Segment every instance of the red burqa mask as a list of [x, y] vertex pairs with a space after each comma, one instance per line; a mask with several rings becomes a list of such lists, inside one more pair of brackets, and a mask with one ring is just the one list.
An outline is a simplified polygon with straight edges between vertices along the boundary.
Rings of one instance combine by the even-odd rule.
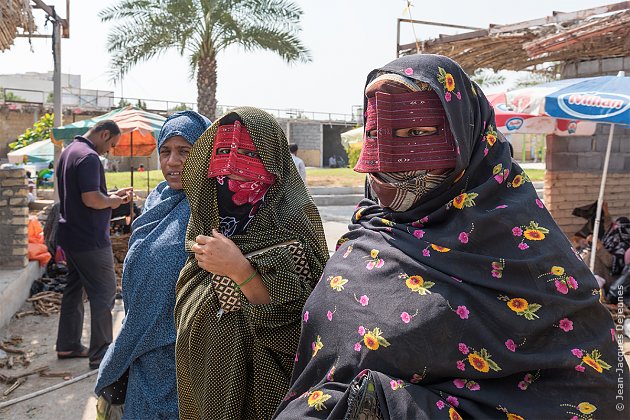
[[249, 133], [246, 127], [242, 125], [239, 121], [235, 121], [233, 125], [223, 125], [218, 127], [215, 137], [213, 152], [208, 171], [208, 178], [214, 178], [221, 176], [237, 175], [242, 177], [249, 181], [255, 181], [263, 184], [272, 185], [275, 181], [275, 176], [266, 170]]
[[[444, 108], [437, 94], [433, 91], [420, 91], [407, 93], [393, 94], [377, 91], [374, 97], [368, 98], [364, 142], [359, 160], [354, 170], [358, 172], [394, 172], [439, 169], [452, 168], [456, 167], [456, 146]], [[396, 130], [415, 127], [437, 127], [436, 134], [414, 137], [399, 137], [395, 135]], [[377, 130], [376, 138], [367, 137], [367, 133], [373, 130]]]

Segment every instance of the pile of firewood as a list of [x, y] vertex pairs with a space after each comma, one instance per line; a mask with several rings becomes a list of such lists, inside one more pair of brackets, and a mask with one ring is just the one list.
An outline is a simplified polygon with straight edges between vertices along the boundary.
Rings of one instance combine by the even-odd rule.
[[15, 315], [18, 319], [27, 315], [42, 315], [49, 316], [60, 311], [62, 297], [62, 293], [51, 291], [46, 291], [35, 294], [26, 300], [32, 303], [34, 310], [30, 311], [20, 312]]
[[123, 234], [119, 236], [111, 236], [112, 249], [114, 256], [114, 266], [116, 274], [117, 282], [117, 290], [121, 290], [121, 284], [123, 263], [128, 251], [128, 243], [130, 234]]

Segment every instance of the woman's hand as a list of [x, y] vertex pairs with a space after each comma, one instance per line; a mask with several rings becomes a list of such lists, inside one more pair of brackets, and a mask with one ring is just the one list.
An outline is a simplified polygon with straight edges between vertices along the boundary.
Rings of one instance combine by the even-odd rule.
[[230, 239], [213, 229], [211, 236], [206, 236], [200, 235], [196, 237], [196, 243], [192, 248], [199, 266], [206, 271], [219, 275], [229, 277], [241, 290], [247, 299], [252, 304], [268, 304], [271, 302], [269, 293], [261, 277], [255, 270], [236, 245]]
[[233, 279], [245, 271], [249, 271], [246, 277], [253, 272], [253, 269], [234, 242], [217, 231], [213, 229], [211, 236], [200, 235], [196, 237], [196, 243], [192, 248], [199, 266], [206, 271], [219, 275], [229, 277]]

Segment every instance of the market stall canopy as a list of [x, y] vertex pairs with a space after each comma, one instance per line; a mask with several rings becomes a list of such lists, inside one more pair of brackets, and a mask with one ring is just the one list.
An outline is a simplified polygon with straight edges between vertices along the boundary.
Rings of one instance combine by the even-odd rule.
[[347, 152], [351, 144], [360, 143], [364, 142], [363, 141], [364, 128], [365, 127], [361, 126], [345, 132], [340, 134], [341, 140], [341, 144]]
[[76, 136], [85, 134], [88, 129], [100, 121], [107, 120], [112, 120], [116, 122], [120, 128], [122, 133], [121, 138], [116, 147], [111, 149], [110, 154], [117, 156], [150, 156], [156, 147], [156, 140], [159, 136], [160, 130], [165, 120], [165, 118], [157, 114], [151, 113], [129, 105], [128, 107], [116, 109], [106, 114], [91, 119], [80, 121], [64, 126], [52, 129], [52, 135], [54, 140], [63, 142], [68, 145]]
[[32, 143], [26, 146], [8, 153], [7, 156], [10, 163], [19, 164], [29, 162], [37, 163], [42, 162], [48, 163], [54, 159], [54, 146], [50, 139], [48, 139]]

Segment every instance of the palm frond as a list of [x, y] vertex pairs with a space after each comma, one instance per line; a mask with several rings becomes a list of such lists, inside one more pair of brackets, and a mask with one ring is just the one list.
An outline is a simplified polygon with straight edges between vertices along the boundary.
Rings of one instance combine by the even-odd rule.
[[236, 41], [247, 50], [261, 49], [273, 52], [277, 54], [287, 62], [307, 62], [311, 61], [311, 55], [307, 48], [304, 46], [295, 33], [276, 28], [270, 27], [266, 25], [257, 25], [243, 30], [242, 37]]
[[471, 79], [483, 88], [484, 87], [498, 86], [504, 83], [506, 79], [505, 76], [495, 72], [491, 69], [483, 68], [476, 69], [471, 78]]
[[112, 5], [100, 11], [98, 15], [104, 23], [115, 20], [118, 20], [135, 17], [139, 17], [139, 15], [148, 15], [154, 10], [159, 10], [160, 6], [160, 0], [121, 0], [116, 4]]

